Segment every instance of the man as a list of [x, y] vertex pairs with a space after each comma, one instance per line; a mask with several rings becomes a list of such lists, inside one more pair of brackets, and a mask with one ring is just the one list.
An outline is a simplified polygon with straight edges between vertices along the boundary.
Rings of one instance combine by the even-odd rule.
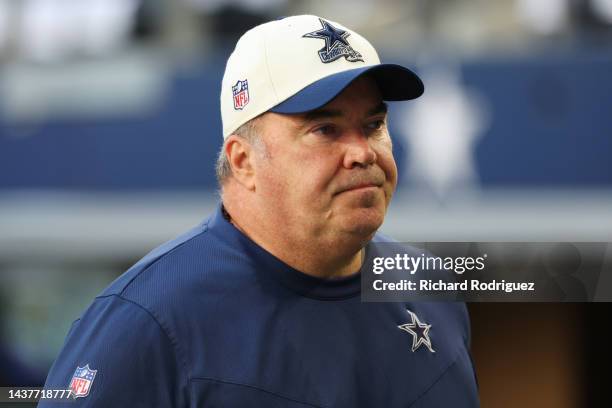
[[366, 252], [374, 250], [372, 243], [387, 241], [375, 234], [382, 223], [398, 178], [387, 127], [385, 100], [402, 100], [420, 97], [424, 86], [415, 74], [401, 66], [381, 64], [373, 47], [362, 37], [339, 24], [313, 16], [295, 16], [257, 26], [241, 37], [228, 61], [222, 85], [221, 100], [224, 142], [218, 165], [222, 202], [214, 215], [197, 228], [150, 253], [104, 291], [70, 330], [66, 343], [49, 375], [46, 388], [71, 388], [77, 401], [68, 406], [133, 407], [478, 407], [477, 388], [468, 349], [469, 323], [463, 303], [361, 303], [360, 298], [360, 272]]

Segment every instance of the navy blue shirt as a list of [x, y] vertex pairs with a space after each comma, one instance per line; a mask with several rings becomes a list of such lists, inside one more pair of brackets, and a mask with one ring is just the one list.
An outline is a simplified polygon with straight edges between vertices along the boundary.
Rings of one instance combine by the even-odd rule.
[[[476, 382], [469, 351], [469, 321], [465, 305], [457, 302], [367, 303], [360, 301], [360, 274], [333, 280], [318, 279], [293, 269], [250, 240], [226, 220], [220, 206], [214, 215], [195, 229], [151, 252], [109, 286], [72, 326], [62, 350], [47, 377], [46, 388], [72, 388], [78, 398], [73, 402], [41, 402], [39, 407], [134, 407], [277, 408], [330, 407], [338, 408], [453, 407], [479, 407]], [[385, 241], [378, 235], [373, 242]]]

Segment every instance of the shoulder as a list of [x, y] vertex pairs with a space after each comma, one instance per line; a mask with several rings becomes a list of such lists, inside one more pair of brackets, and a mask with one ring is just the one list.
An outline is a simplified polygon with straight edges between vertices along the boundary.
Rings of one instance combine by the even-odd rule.
[[210, 319], [214, 318], [215, 313], [208, 313], [209, 309], [215, 305], [217, 300], [230, 295], [242, 288], [253, 287], [253, 266], [248, 254], [234, 238], [228, 226], [221, 228], [215, 224], [217, 215], [213, 215], [198, 226], [153, 250], [108, 286], [95, 300], [117, 296], [123, 301], [143, 309], [171, 335], [178, 335], [190, 332], [195, 320], [205, 318]]
[[[210, 306], [216, 304], [215, 299], [228, 293], [228, 282], [235, 284], [239, 279], [221, 279], [223, 274], [231, 275], [233, 270], [245, 271], [244, 262], [231, 261], [240, 254], [239, 249], [231, 249], [221, 233], [210, 231], [209, 219], [187, 232], [153, 250], [120, 276], [98, 295], [71, 327], [61, 360], [68, 360], [71, 366], [77, 363], [73, 358], [105, 359], [110, 350], [105, 344], [115, 344], [128, 354], [116, 353], [127, 358], [131, 350], [136, 347], [146, 353], [163, 354], [170, 356], [182, 367], [186, 366], [187, 342], [195, 326], [214, 317], [214, 313], [208, 313]], [[68, 375], [68, 365], [61, 370], [63, 376]], [[89, 350], [97, 350], [98, 354], [89, 356]], [[234, 263], [228, 267], [228, 260]]]
[[239, 281], [235, 275], [241, 273], [245, 276], [248, 269], [248, 257], [242, 249], [232, 244], [221, 228], [211, 228], [211, 217], [189, 231], [153, 250], [107, 287], [99, 296], [117, 295], [148, 308], [166, 308], [168, 301], [183, 304], [189, 301], [189, 294], [213, 292], [216, 285], [222, 285], [228, 281]]
[[[141, 306], [118, 295], [100, 296], [94, 301], [80, 319], [73, 324], [62, 348], [47, 377], [46, 388], [55, 389], [63, 389], [70, 387], [79, 397], [79, 406], [134, 406], [138, 404], [149, 406], [179, 406], [186, 401], [186, 390], [188, 368], [184, 354], [180, 352], [171, 333], [167, 332], [150, 312]], [[73, 387], [73, 381], [78, 371], [86, 368], [93, 374], [87, 387]], [[155, 384], [151, 383], [146, 376], [141, 376], [142, 370], [148, 370], [155, 372], [156, 380]], [[116, 391], [125, 388], [131, 389], [135, 392], [123, 393]], [[47, 406], [53, 403], [42, 401], [40, 406]]]
[[204, 222], [174, 239], [165, 243], [154, 249], [146, 255], [113, 282], [101, 293], [99, 297], [103, 297], [113, 295], [122, 295], [130, 286], [137, 285], [142, 276], [148, 273], [154, 273], [158, 269], [159, 263], [172, 262], [176, 257], [177, 252], [186, 253], [195, 252], [193, 250], [196, 245], [198, 240], [205, 239], [208, 228], [208, 219]]
[[120, 276], [99, 294], [79, 318], [80, 322], [74, 327], [83, 326], [83, 322], [90, 324], [103, 321], [114, 327], [130, 328], [132, 321], [138, 320], [146, 324], [157, 325], [169, 338], [178, 337], [189, 332], [194, 320], [213, 315], [207, 312], [208, 305], [215, 305], [215, 298], [224, 296], [237, 285], [249, 285], [237, 275], [248, 276], [248, 262], [238, 248], [233, 248], [224, 240], [223, 236], [209, 228], [209, 219], [189, 231], [153, 250]]

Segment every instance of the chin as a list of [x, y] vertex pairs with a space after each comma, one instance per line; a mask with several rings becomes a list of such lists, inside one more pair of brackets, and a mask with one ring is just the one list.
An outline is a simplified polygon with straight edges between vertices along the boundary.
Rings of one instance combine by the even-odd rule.
[[378, 191], [369, 191], [358, 191], [340, 195], [333, 212], [337, 215], [340, 229], [350, 234], [363, 239], [369, 240], [383, 223], [386, 213], [386, 204], [382, 190]]
[[354, 213], [344, 219], [345, 230], [351, 233], [362, 237], [367, 240], [371, 239], [375, 232], [379, 229], [383, 222], [385, 213], [377, 208], [364, 208], [362, 209], [355, 209], [350, 212]]

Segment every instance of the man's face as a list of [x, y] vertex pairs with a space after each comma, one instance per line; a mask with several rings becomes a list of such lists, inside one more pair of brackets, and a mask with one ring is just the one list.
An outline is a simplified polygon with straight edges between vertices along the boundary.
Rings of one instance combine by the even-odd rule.
[[264, 212], [275, 219], [282, 220], [282, 228], [289, 233], [298, 234], [303, 237], [339, 239], [349, 234], [365, 240], [369, 239], [382, 223], [397, 182], [397, 169], [392, 153], [392, 144], [386, 125], [386, 106], [374, 81], [368, 78], [362, 77], [355, 81], [338, 96], [322, 108], [303, 114], [290, 115], [271, 113], [264, 114], [260, 119], [257, 127], [265, 145], [265, 152], [255, 156], [255, 190]]

